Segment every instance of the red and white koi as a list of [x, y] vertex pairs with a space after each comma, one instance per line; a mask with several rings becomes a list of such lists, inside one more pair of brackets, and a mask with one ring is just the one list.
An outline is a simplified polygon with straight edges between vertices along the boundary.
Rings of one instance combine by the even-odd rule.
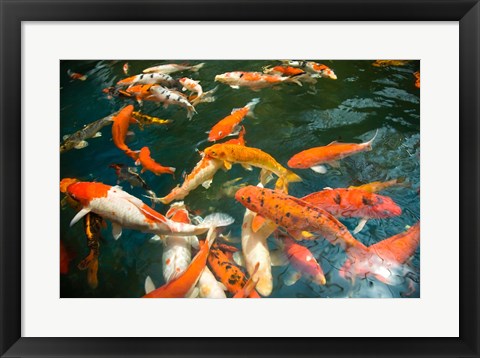
[[205, 63], [202, 63], [192, 66], [176, 64], [167, 64], [151, 67], [143, 70], [143, 73], [158, 73], [169, 74], [182, 71], [189, 71], [196, 72], [203, 68], [204, 64]]
[[289, 60], [284, 62], [290, 66], [304, 69], [308, 73], [315, 76], [336, 80], [337, 78], [333, 70], [328, 67], [328, 66], [311, 61], [305, 61]]
[[197, 95], [195, 98], [192, 102], [193, 106], [194, 105], [198, 102], [199, 102], [203, 95], [203, 90], [200, 84], [198, 83], [201, 81], [196, 81], [192, 79], [186, 77], [182, 77], [179, 81], [182, 86], [183, 86], [182, 90], [184, 91], [188, 90], [191, 92], [197, 93]]
[[232, 88], [237, 89], [241, 87], [248, 87], [253, 90], [257, 91], [263, 88], [271, 87], [277, 85], [281, 83], [294, 83], [302, 87], [302, 84], [297, 78], [293, 77], [285, 77], [278, 75], [274, 75], [266, 74], [259, 72], [252, 72], [237, 71], [233, 72], [230, 72], [214, 76], [216, 81], [229, 85]]
[[113, 187], [102, 183], [92, 182], [75, 182], [67, 186], [67, 194], [82, 205], [83, 208], [75, 215], [70, 224], [72, 226], [88, 213], [93, 212], [105, 219], [112, 221], [112, 229], [114, 238], [117, 239], [121, 236], [123, 228], [141, 231], [158, 235], [187, 236], [198, 235], [207, 231], [210, 227], [214, 226], [218, 227], [232, 224], [233, 220], [229, 215], [215, 213], [206, 217], [202, 223], [198, 225], [194, 225], [176, 222], [168, 219], [148, 206], [139, 199], [125, 192], [118, 186]]

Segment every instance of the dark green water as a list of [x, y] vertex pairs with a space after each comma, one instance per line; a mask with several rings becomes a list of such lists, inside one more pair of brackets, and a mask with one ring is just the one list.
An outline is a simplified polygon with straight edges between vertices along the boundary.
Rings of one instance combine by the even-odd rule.
[[[169, 175], [156, 176], [149, 172], [141, 175], [159, 196], [164, 196], [174, 187], [182, 182], [181, 173], [191, 171], [200, 158], [194, 149], [197, 143], [205, 139], [211, 127], [235, 108], [241, 107], [256, 97], [262, 99], [255, 109], [256, 118], [244, 120], [247, 145], [265, 150], [284, 166], [292, 155], [311, 147], [325, 145], [335, 140], [359, 143], [371, 139], [378, 128], [379, 133], [370, 152], [361, 153], [342, 160], [339, 169], [330, 168], [327, 174], [321, 175], [309, 170], [294, 170], [304, 181], [290, 185], [290, 194], [299, 197], [326, 187], [340, 187], [404, 177], [412, 184], [409, 188], [390, 188], [380, 194], [391, 197], [403, 210], [402, 216], [381, 220], [371, 220], [355, 238], [368, 245], [404, 231], [406, 225], [414, 225], [420, 218], [419, 180], [420, 176], [420, 90], [415, 87], [413, 73], [421, 67], [419, 61], [411, 61], [406, 66], [381, 68], [372, 66], [373, 61], [318, 60], [334, 70], [338, 80], [320, 79], [312, 90], [309, 85], [284, 84], [275, 89], [269, 88], [254, 92], [246, 88], [236, 90], [220, 83], [214, 103], [200, 104], [192, 121], [187, 121], [185, 109], [173, 106], [167, 109], [147, 101], [141, 108], [131, 100], [122, 98], [108, 99], [101, 89], [112, 86], [123, 77], [123, 61], [62, 61], [60, 65], [61, 131], [58, 139], [131, 103], [143, 113], [174, 121], [170, 126], [147, 126], [143, 131], [133, 125], [129, 128], [136, 134], [126, 142], [134, 150], [147, 146], [151, 149], [152, 157], [164, 165], [177, 167], [176, 179]], [[104, 231], [100, 249], [99, 284], [96, 289], [88, 288], [85, 271], [79, 271], [76, 266], [88, 252], [81, 222], [70, 228], [69, 223], [76, 211], [68, 207], [61, 210], [61, 238], [75, 257], [71, 262], [68, 275], [61, 275], [61, 297], [141, 297], [144, 293], [144, 280], [148, 274], [158, 283], [162, 283], [161, 262], [162, 244], [147, 241], [152, 235], [126, 230], [118, 241], [114, 241], [109, 228]], [[282, 283], [287, 267], [273, 267], [274, 289], [271, 297], [402, 297], [413, 287], [415, 291], [407, 297], [420, 297], [419, 268], [420, 249], [409, 263], [412, 271], [398, 286], [387, 286], [372, 278], [357, 279], [353, 286], [339, 277], [337, 271], [345, 258], [341, 250], [321, 240], [304, 243], [314, 254], [326, 274], [327, 284], [322, 287], [303, 278], [289, 288]], [[61, 155], [61, 177], [73, 177], [86, 181], [98, 181], [114, 186], [117, 180], [114, 171], [107, 166], [112, 163], [122, 163], [133, 166], [133, 162], [115, 147], [111, 139], [111, 127], [104, 127], [101, 137], [88, 140], [89, 146], [80, 150], [72, 150]], [[249, 173], [237, 164], [228, 172], [218, 171], [209, 190], [199, 187], [184, 200], [188, 207], [204, 215], [214, 211], [226, 212], [235, 218], [235, 223], [228, 228], [238, 238], [245, 208], [221, 190], [222, 183], [240, 177], [239, 183], [258, 184], [258, 168]], [[279, 61], [208, 61], [198, 73], [185, 72], [172, 74], [173, 78], [188, 77], [199, 80], [205, 92], [216, 86], [214, 75], [236, 70], [261, 71], [262, 67]], [[162, 63], [182, 63], [186, 61], [146, 61], [129, 61], [131, 75], [141, 73], [144, 68]], [[143, 199], [144, 190], [122, 183], [123, 190]], [[67, 69], [88, 75], [87, 81], [70, 80]], [[342, 221], [352, 232], [358, 222], [354, 218]], [[155, 209], [164, 214], [168, 207], [158, 203]]]

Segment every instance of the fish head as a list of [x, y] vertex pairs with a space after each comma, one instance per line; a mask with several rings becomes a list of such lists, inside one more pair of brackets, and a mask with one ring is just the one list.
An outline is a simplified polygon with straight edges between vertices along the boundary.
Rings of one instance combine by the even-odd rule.
[[258, 212], [262, 205], [261, 204], [264, 200], [265, 193], [264, 190], [266, 189], [259, 188], [255, 186], [247, 186], [238, 190], [235, 195], [235, 199], [243, 205], [250, 210], [254, 212]]
[[[384, 218], [398, 216], [402, 214], [402, 209], [389, 197], [381, 195], [372, 195], [373, 199], [373, 207], [375, 211], [379, 218]], [[365, 196], [363, 201], [365, 204]], [[370, 204], [367, 201], [366, 205]]]
[[335, 80], [337, 79], [336, 73], [335, 75], [334, 71], [327, 67], [327, 68], [322, 71], [322, 77], [324, 77]]
[[290, 168], [304, 168], [302, 156], [298, 154], [290, 158], [287, 164]]
[[204, 155], [211, 158], [218, 159], [223, 159], [227, 157], [227, 154], [224, 146], [220, 144], [216, 144], [214, 145], [209, 147], [204, 150]]
[[171, 205], [165, 216], [173, 221], [178, 222], [190, 224], [191, 222], [188, 212], [185, 205], [183, 201], [179, 201], [181, 202], [176, 202]]
[[68, 185], [67, 190], [67, 194], [76, 201], [85, 206], [89, 204], [91, 200], [99, 198], [103, 198], [107, 197], [109, 191], [112, 187], [108, 185], [102, 183], [88, 182], [78, 182]]
[[215, 81], [228, 84], [234, 84], [238, 82], [240, 80], [244, 73], [239, 71], [235, 71], [237, 72], [229, 72], [215, 76]]

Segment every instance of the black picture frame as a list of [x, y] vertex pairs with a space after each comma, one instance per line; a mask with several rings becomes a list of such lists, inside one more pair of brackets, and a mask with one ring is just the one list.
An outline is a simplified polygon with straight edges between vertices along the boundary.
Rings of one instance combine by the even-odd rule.
[[[288, 356], [292, 357], [319, 356], [368, 357], [373, 356], [404, 357], [479, 357], [479, 227], [478, 223], [479, 187], [479, 104], [480, 6], [477, 0], [424, 0], [420, 1], [400, 0], [330, 0], [326, 1], [312, 0], [233, 0], [229, 1], [213, 0], [172, 0], [106, 1], [78, 0], [74, 1], [46, 0], [0, 0], [1, 24], [1, 45], [0, 79], [1, 83], [0, 112], [1, 155], [0, 166], [0, 213], [1, 247], [0, 270], [1, 301], [0, 352], [3, 357], [33, 357], [114, 356], [119, 357], [142, 356], [184, 356], [207, 357]], [[460, 282], [460, 338], [202, 338], [21, 338], [21, 193], [22, 176], [21, 145], [21, 21], [165, 21], [173, 20], [196, 21], [261, 21], [283, 20], [299, 21], [459, 21], [460, 27]], [[438, 312], [438, 322], [442, 321], [442, 312]]]

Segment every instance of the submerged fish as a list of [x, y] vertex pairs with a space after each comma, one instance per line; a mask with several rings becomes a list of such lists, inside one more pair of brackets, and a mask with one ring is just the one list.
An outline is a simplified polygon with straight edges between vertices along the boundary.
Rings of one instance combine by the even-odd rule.
[[87, 125], [83, 128], [71, 135], [67, 135], [63, 136], [63, 142], [60, 146], [60, 154], [70, 150], [74, 148], [79, 149], [85, 148], [89, 144], [85, 139], [101, 137], [101, 129], [106, 126], [112, 124], [114, 117], [120, 112], [118, 111], [98, 120]]
[[67, 73], [71, 79], [79, 80], [84, 81], [87, 79], [87, 76], [79, 73], [74, 72], [69, 69], [68, 71], [67, 69]]
[[353, 189], [337, 188], [324, 190], [312, 193], [300, 199], [323, 209], [338, 218], [361, 218], [360, 222], [353, 232], [356, 233], [360, 232], [369, 219], [381, 219], [388, 218], [400, 215], [402, 212], [401, 208], [389, 197], [376, 194], [366, 191], [358, 189]]
[[240, 125], [241, 121], [247, 116], [253, 116], [253, 110], [260, 100], [259, 98], [256, 98], [241, 108], [237, 108], [232, 110], [231, 114], [227, 116], [221, 120], [213, 126], [209, 133], [208, 140], [211, 141], [216, 141], [222, 139], [231, 134], [235, 132], [239, 132], [242, 128]]
[[207, 216], [201, 224], [197, 225], [178, 223], [168, 219], [148, 206], [139, 199], [125, 192], [118, 187], [113, 187], [102, 183], [90, 182], [76, 182], [67, 187], [67, 194], [81, 204], [82, 208], [71, 221], [71, 226], [88, 213], [93, 212], [112, 222], [112, 232], [115, 239], [118, 239], [122, 233], [122, 228], [126, 228], [139, 231], [158, 235], [187, 236], [197, 235], [206, 232], [209, 228], [213, 226], [217, 227], [226, 226], [232, 223], [233, 219], [228, 215], [215, 213]]
[[173, 122], [172, 120], [164, 119], [160, 119], [160, 118], [147, 115], [138, 111], [132, 111], [132, 116], [137, 122], [141, 127], [142, 130], [144, 126], [149, 125], [155, 124], [156, 125], [164, 125], [169, 124]]
[[290, 66], [295, 67], [302, 68], [308, 73], [315, 76], [336, 80], [337, 77], [333, 70], [326, 65], [317, 63], [312, 61], [305, 61], [292, 60], [288, 61], [283, 61]]
[[285, 77], [278, 75], [274, 75], [266, 74], [259, 72], [250, 72], [237, 71], [233, 72], [230, 72], [214, 76], [216, 81], [229, 85], [232, 88], [237, 89], [241, 87], [248, 87], [253, 90], [259, 90], [263, 88], [271, 87], [277, 85], [281, 83], [294, 83], [302, 87], [302, 84], [297, 78], [293, 77]]
[[267, 74], [271, 74], [287, 76], [296, 76], [301, 75], [307, 73], [302, 69], [298, 68], [289, 66], [276, 66], [272, 67], [269, 66], [265, 67], [263, 72]]
[[158, 73], [169, 74], [177, 72], [189, 70], [188, 71], [196, 72], [201, 69], [204, 65], [204, 63], [201, 63], [196, 65], [191, 66], [178, 64], [168, 64], [160, 65], [148, 68], [143, 70], [144, 73]]
[[337, 161], [344, 158], [361, 152], [370, 151], [372, 148], [372, 144], [378, 133], [378, 129], [373, 138], [367, 142], [358, 144], [354, 143], [342, 143], [334, 141], [326, 146], [311, 148], [300, 152], [294, 155], [287, 163], [290, 168], [294, 168], [305, 169], [309, 168], [318, 173], [326, 173], [327, 169], [323, 164], [328, 164], [333, 167], [337, 167], [340, 165]]
[[357, 189], [367, 191], [373, 193], [375, 193], [386, 189], [391, 187], [398, 186], [405, 187], [409, 187], [412, 185], [403, 177], [400, 178], [391, 180], [384, 182], [377, 181], [357, 186], [350, 186], [349, 189]]
[[138, 158], [136, 162], [137, 165], [142, 165], [141, 173], [146, 171], [150, 171], [156, 175], [166, 174], [170, 174], [174, 175], [176, 169], [173, 167], [165, 167], [156, 162], [151, 158], [150, 153], [150, 149], [147, 147], [143, 147], [140, 151]]
[[131, 150], [125, 143], [125, 139], [128, 132], [129, 124], [132, 123], [136, 123], [136, 120], [132, 117], [132, 113], [134, 108], [133, 105], [128, 105], [121, 110], [113, 119], [112, 132], [112, 138], [114, 143], [117, 148], [121, 150], [130, 157], [135, 160], [137, 159], [137, 153]]
[[[147, 194], [156, 199], [156, 196], [153, 190], [149, 187], [141, 176], [136, 172], [136, 168], [127, 166], [123, 164], [118, 163], [115, 163], [108, 166], [114, 169], [118, 179], [116, 184], [120, 184], [122, 181], [126, 181], [133, 187], [139, 187], [144, 189]], [[152, 207], [154, 207], [154, 200], [152, 200]]]

